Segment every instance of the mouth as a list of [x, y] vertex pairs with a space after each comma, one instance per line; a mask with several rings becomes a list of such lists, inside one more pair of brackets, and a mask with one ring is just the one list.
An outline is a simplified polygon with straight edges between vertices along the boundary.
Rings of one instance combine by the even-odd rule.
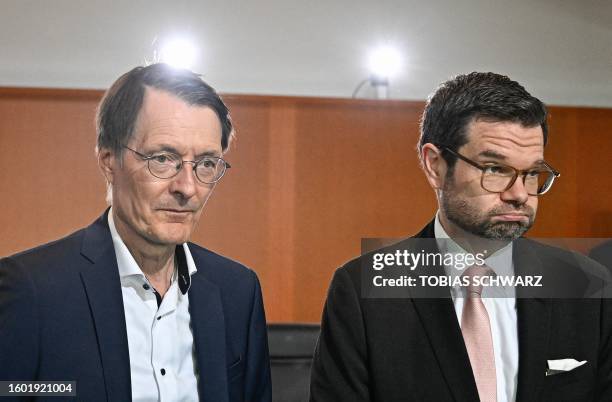
[[496, 221], [511, 222], [519, 222], [528, 221], [529, 217], [527, 214], [507, 213], [503, 214], [499, 214], [493, 215], [492, 219]]
[[192, 221], [194, 211], [190, 209], [168, 208], [162, 208], [157, 211], [162, 213], [164, 217], [163, 220], [168, 223], [177, 223], [183, 225], [188, 222]]
[[193, 214], [194, 212], [193, 210], [177, 209], [167, 208], [163, 208], [165, 209], [161, 209], [157, 210], [160, 211], [171, 217], [186, 217], [189, 215]]

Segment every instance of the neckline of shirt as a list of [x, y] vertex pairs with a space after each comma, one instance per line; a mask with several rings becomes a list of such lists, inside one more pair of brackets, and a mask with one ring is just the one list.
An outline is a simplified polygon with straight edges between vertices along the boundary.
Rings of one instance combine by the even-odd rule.
[[[152, 287], [148, 280], [140, 268], [119, 234], [114, 223], [112, 207], [108, 211], [108, 223], [112, 238], [120, 277], [122, 279], [134, 276], [138, 276]], [[171, 284], [178, 280], [179, 291], [185, 296], [191, 285], [191, 276], [198, 271], [195, 264], [187, 243], [176, 245], [175, 256], [177, 264], [177, 268], [173, 274]]]

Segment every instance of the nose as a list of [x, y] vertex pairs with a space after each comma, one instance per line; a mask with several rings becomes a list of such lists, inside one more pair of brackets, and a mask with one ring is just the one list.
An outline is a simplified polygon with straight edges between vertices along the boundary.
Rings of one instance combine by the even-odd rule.
[[176, 176], [172, 178], [172, 181], [170, 187], [170, 191], [174, 194], [180, 195], [183, 199], [188, 199], [192, 197], [196, 194], [197, 190], [197, 186], [193, 163], [183, 163], [182, 167]]
[[515, 204], [522, 205], [526, 203], [529, 197], [528, 193], [525, 187], [524, 181], [522, 176], [518, 176], [511, 187], [505, 191], [500, 194], [502, 200], [506, 202]]

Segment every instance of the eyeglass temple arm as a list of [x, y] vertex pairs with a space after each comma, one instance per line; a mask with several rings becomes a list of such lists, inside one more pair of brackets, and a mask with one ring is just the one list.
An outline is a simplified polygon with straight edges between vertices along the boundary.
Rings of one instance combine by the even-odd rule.
[[448, 152], [467, 163], [481, 170], [485, 170], [485, 167], [467, 158], [456, 152], [445, 146], [439, 146], [437, 147]]

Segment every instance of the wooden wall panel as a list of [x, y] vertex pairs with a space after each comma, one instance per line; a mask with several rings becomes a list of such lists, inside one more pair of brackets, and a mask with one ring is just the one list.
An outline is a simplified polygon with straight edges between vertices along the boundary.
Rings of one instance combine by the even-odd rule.
[[[432, 216], [436, 209], [435, 199], [419, 168], [415, 147], [423, 102], [357, 100], [229, 95], [225, 97], [229, 105], [237, 128], [237, 139], [227, 156], [233, 167], [215, 189], [194, 236], [194, 241], [246, 264], [256, 270], [261, 279], [269, 321], [318, 321], [328, 285], [334, 269], [360, 252], [360, 240], [364, 237], [404, 237], [419, 230]], [[0, 255], [7, 255], [62, 236], [92, 222], [105, 208], [105, 187], [94, 158], [95, 134], [93, 124], [95, 108], [103, 92], [93, 91], [0, 88]], [[608, 157], [612, 144], [612, 109], [551, 107], [551, 132], [546, 159], [563, 174], [552, 191], [541, 199], [537, 222], [529, 235], [545, 237], [612, 237], [612, 181], [608, 176]]]
[[418, 230], [428, 222], [435, 210], [434, 197], [418, 167], [415, 145], [418, 135], [418, 123], [422, 109], [422, 103], [399, 102], [379, 103], [340, 102], [336, 104], [320, 104], [312, 102], [304, 102], [298, 106], [296, 174], [296, 235], [295, 296], [312, 302], [296, 304], [296, 316], [315, 321], [320, 317], [323, 300], [334, 269], [360, 253], [361, 237], [400, 237]]
[[33, 90], [7, 90], [0, 92], [0, 199], [2, 204], [0, 210], [0, 255], [6, 255], [63, 236], [92, 221], [105, 207], [105, 183], [98, 171], [94, 156], [95, 138], [93, 125], [96, 103], [102, 93], [82, 91], [63, 91], [57, 92]]
[[576, 115], [577, 129], [574, 135], [576, 139], [576, 146], [573, 150], [576, 154], [577, 171], [579, 175], [576, 179], [577, 191], [576, 226], [575, 236], [584, 237], [612, 237], [612, 159], [612, 112], [608, 109], [574, 109], [573, 113]]
[[539, 199], [536, 223], [528, 235], [535, 237], [566, 237], [578, 235], [576, 224], [576, 217], [578, 205], [577, 195], [577, 185], [578, 173], [577, 168], [578, 160], [575, 152], [577, 144], [576, 128], [577, 116], [573, 110], [568, 108], [554, 108], [550, 109], [549, 129], [549, 137], [545, 152], [545, 159], [556, 169], [561, 172], [561, 177], [557, 179], [549, 193]]

